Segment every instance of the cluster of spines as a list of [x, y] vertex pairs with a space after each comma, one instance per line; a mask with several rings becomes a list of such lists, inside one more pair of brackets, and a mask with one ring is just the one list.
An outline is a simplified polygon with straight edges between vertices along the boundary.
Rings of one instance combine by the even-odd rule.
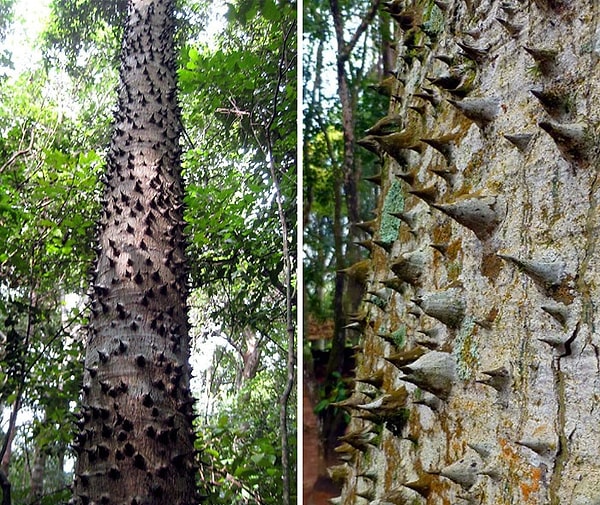
[[[82, 405], [74, 447], [78, 457], [72, 503], [86, 505], [94, 503], [121, 505], [168, 502], [185, 505], [197, 502], [195, 496], [173, 496], [173, 474], [188, 482], [194, 482], [197, 471], [192, 423], [195, 416], [189, 382], [186, 306], [187, 282], [184, 253], [185, 242], [180, 171], [179, 123], [175, 78], [176, 60], [172, 44], [172, 1], [146, 4], [130, 2], [128, 21], [121, 59], [119, 106], [114, 118], [114, 128], [104, 177], [103, 214], [98, 225], [97, 265], [92, 276], [90, 338], [85, 367]], [[146, 482], [144, 493], [123, 503], [114, 500], [124, 486], [124, 474], [139, 471], [139, 482]], [[159, 337], [161, 345], [154, 345], [150, 352], [141, 340]], [[139, 412], [145, 421], [137, 421]], [[121, 378], [115, 379], [115, 368]], [[112, 482], [116, 493], [109, 490]]]
[[[420, 135], [398, 121], [396, 132], [378, 131], [379, 137], [371, 136], [368, 140], [379, 155], [388, 154], [400, 167], [402, 172], [393, 174], [411, 186], [410, 193], [420, 198], [432, 208], [442, 212], [459, 224], [471, 230], [483, 242], [490, 241], [506, 217], [506, 205], [501, 195], [462, 195], [452, 203], [441, 203], [441, 193], [434, 187], [413, 187], [419, 179], [417, 170], [410, 168], [415, 154], [421, 156], [424, 151], [419, 142], [427, 144], [440, 153], [449, 168], [432, 172], [443, 177], [449, 188], [455, 189], [456, 173], [451, 167], [457, 144]], [[543, 109], [552, 119], [539, 121], [537, 126], [549, 134], [562, 156], [574, 166], [586, 166], [589, 162], [593, 144], [591, 131], [587, 122], [568, 120], [573, 112], [570, 97], [558, 93], [550, 86], [530, 90]], [[494, 131], [489, 127], [506, 109], [497, 97], [473, 98], [467, 96], [472, 89], [458, 88], [465, 79], [453, 66], [457, 64], [455, 57], [442, 56], [440, 60], [451, 66], [451, 71], [444, 75], [429, 79], [431, 85], [454, 96], [447, 101], [485, 132]], [[406, 486], [417, 491], [426, 497], [431, 490], [430, 478], [446, 477], [467, 490], [482, 476], [500, 478], [498, 468], [481, 466], [489, 454], [483, 456], [475, 451], [474, 455], [463, 458]], [[569, 280], [565, 265], [560, 262], [537, 261], [498, 254], [501, 258], [515, 265], [535, 282], [546, 295], [553, 297]], [[419, 288], [423, 264], [411, 265], [407, 258], [421, 251], [412, 251], [392, 261], [393, 276], [380, 282], [404, 296], [407, 290]], [[520, 6], [514, 2], [502, 2], [500, 8], [505, 14], [495, 19], [508, 35], [520, 44], [524, 26], [515, 20]], [[511, 373], [504, 366], [483, 372], [486, 377], [475, 382], [491, 387], [501, 396], [509, 395], [512, 385]], [[551, 49], [521, 46], [531, 55], [543, 76], [552, 76], [556, 70], [559, 53]], [[464, 306], [458, 297], [449, 297], [441, 307], [442, 319], [435, 317], [451, 330], [459, 328], [465, 316]], [[460, 58], [472, 60], [479, 67], [487, 64], [493, 57], [491, 46], [475, 45], [462, 41], [457, 44], [462, 51]], [[529, 132], [517, 132], [503, 136], [523, 154], [528, 153], [537, 134]], [[551, 302], [541, 307], [565, 328], [570, 317], [568, 308], [557, 297], [557, 303]], [[394, 17], [404, 32], [419, 29], [418, 17], [405, 15], [399, 7]], [[556, 452], [556, 445], [518, 440], [514, 442], [541, 454]], [[440, 107], [440, 94], [431, 88], [411, 94], [426, 101], [434, 107]], [[541, 2], [545, 8], [558, 12], [564, 11], [565, 3], [557, 1]], [[432, 389], [429, 383], [440, 370], [437, 366], [434, 373], [425, 374], [423, 390]], [[371, 243], [376, 243], [378, 219], [374, 219], [370, 229]], [[453, 2], [435, 1], [436, 6], [445, 13], [452, 8]], [[414, 370], [405, 365], [403, 380], [414, 382]], [[425, 116], [427, 108], [408, 105], [407, 108]], [[444, 256], [449, 244], [431, 244]], [[384, 251], [391, 259], [396, 247], [388, 243]], [[385, 194], [385, 180], [380, 172], [376, 181]], [[413, 234], [418, 225], [414, 220], [404, 219]], [[448, 397], [452, 388], [451, 384], [447, 391], [438, 392], [437, 399]], [[411, 211], [404, 210], [393, 214], [399, 218], [410, 215]], [[453, 366], [449, 366], [449, 376], [455, 378]], [[421, 306], [424, 300], [418, 297], [414, 302]], [[488, 322], [481, 321], [481, 326], [490, 329]], [[393, 363], [396, 355], [390, 355], [387, 360]], [[402, 97], [392, 95], [397, 104]], [[357, 381], [368, 383], [368, 376]], [[392, 6], [403, 2], [388, 2]], [[419, 348], [414, 348], [419, 353], [424, 352]]]

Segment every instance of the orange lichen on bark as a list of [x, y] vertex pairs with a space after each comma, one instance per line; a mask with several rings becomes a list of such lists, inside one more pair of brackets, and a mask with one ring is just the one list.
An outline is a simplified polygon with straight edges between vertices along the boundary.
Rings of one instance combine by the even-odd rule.
[[543, 473], [541, 468], [529, 466], [524, 470], [520, 464], [521, 460], [519, 455], [511, 446], [506, 439], [500, 439], [499, 444], [501, 448], [503, 457], [507, 462], [509, 466], [519, 479], [519, 486], [524, 503], [538, 503], [538, 498], [537, 494], [541, 487]]
[[495, 254], [488, 254], [483, 256], [481, 268], [481, 273], [490, 280], [493, 281], [498, 278], [501, 269], [503, 265], [502, 260]]
[[535, 467], [530, 470], [528, 477], [528, 480], [520, 483], [520, 487], [523, 498], [525, 501], [529, 501], [531, 495], [537, 493], [539, 490], [542, 477], [542, 471], [540, 467]]
[[502, 453], [505, 457], [505, 459], [509, 460], [513, 460], [518, 459], [518, 455], [512, 448], [509, 444], [507, 440], [503, 438], [499, 438], [499, 443], [500, 447], [501, 445]]

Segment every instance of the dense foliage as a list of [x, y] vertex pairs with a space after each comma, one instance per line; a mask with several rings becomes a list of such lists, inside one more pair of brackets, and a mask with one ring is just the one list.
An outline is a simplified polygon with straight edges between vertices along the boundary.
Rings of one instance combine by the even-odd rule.
[[[180, 4], [180, 99], [184, 128], [186, 203], [191, 280], [192, 334], [199, 355], [210, 345], [216, 350], [199, 371], [198, 448], [202, 450], [202, 487], [212, 503], [282, 503], [284, 471], [295, 474], [293, 457], [287, 470], [282, 463], [282, 451], [295, 455], [295, 444], [282, 448], [280, 399], [287, 380], [289, 342], [286, 315], [286, 265], [295, 270], [295, 255], [286, 261], [282, 245], [282, 225], [290, 231], [286, 243], [295, 254], [296, 128], [296, 5], [286, 2], [248, 0], [230, 3], [218, 34], [209, 42], [204, 41], [202, 31], [211, 15], [209, 2], [187, 0]], [[13, 503], [62, 503], [67, 499], [73, 455], [70, 448], [81, 382], [88, 271], [94, 252], [94, 224], [99, 212], [99, 191], [115, 98], [116, 64], [124, 2], [55, 1], [43, 38], [46, 58], [20, 74], [4, 77], [0, 89], [0, 366], [0, 467], [11, 481]], [[10, 1], [0, 2], [0, 36], [10, 29]], [[295, 395], [291, 395], [288, 436], [295, 441]]]

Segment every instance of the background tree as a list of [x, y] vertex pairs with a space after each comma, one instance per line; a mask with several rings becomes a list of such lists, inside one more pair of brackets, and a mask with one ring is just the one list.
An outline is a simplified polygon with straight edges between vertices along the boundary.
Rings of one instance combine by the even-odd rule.
[[[13, 83], [5, 82], [2, 91], [2, 127], [6, 134], [2, 140], [3, 163], [1, 172], [2, 250], [0, 257], [2, 292], [0, 303], [3, 336], [0, 372], [2, 410], [10, 411], [10, 418], [2, 442], [2, 468], [8, 474], [10, 460], [20, 466], [30, 451], [49, 451], [55, 457], [65, 452], [69, 439], [69, 408], [67, 398], [76, 398], [81, 375], [79, 364], [80, 344], [67, 336], [73, 334], [81, 320], [77, 310], [69, 312], [62, 309], [63, 293], [82, 289], [91, 252], [91, 217], [97, 208], [93, 203], [96, 186], [96, 175], [100, 162], [98, 155], [81, 143], [82, 133], [81, 125], [66, 118], [59, 108], [60, 96], [50, 98], [43, 96], [43, 89], [50, 84], [45, 72], [39, 71], [33, 74], [27, 73]], [[21, 408], [48, 416], [49, 423], [17, 434], [17, 416]], [[57, 422], [63, 423], [63, 433], [58, 436]], [[20, 446], [14, 451], [13, 440], [20, 440]], [[26, 86], [31, 94], [23, 97], [22, 91]], [[19, 500], [19, 489], [14, 489], [13, 497]]]
[[[189, 172], [188, 206], [192, 209], [187, 218], [194, 237], [190, 249], [198, 261], [192, 268], [193, 283], [203, 287], [204, 295], [196, 300], [207, 300], [211, 320], [219, 322], [219, 326], [199, 325], [207, 330], [202, 337], [221, 332], [228, 344], [215, 356], [219, 358], [207, 371], [214, 392], [223, 391], [223, 385], [234, 383], [242, 387], [241, 392], [229, 400], [239, 419], [241, 406], [256, 402], [265, 409], [279, 408], [279, 426], [272, 426], [273, 414], [249, 417], [243, 425], [247, 436], [238, 440], [235, 450], [239, 466], [234, 471], [224, 472], [221, 461], [230, 461], [229, 449], [213, 442], [214, 434], [221, 437], [223, 417], [216, 412], [208, 417], [208, 425], [203, 439], [213, 457], [219, 494], [210, 498], [216, 502], [249, 499], [236, 492], [239, 487], [257, 489], [254, 499], [267, 503], [291, 500], [295, 488], [293, 480], [295, 461], [294, 395], [295, 365], [295, 299], [294, 274], [296, 267], [296, 206], [296, 28], [295, 4], [245, 1], [231, 5], [227, 13], [228, 27], [212, 44], [194, 44], [188, 49], [180, 75], [183, 93], [189, 93], [189, 108], [184, 108], [184, 117], [196, 115], [198, 110], [215, 111], [199, 122], [189, 123], [188, 133], [195, 147], [188, 151], [187, 162], [192, 166], [203, 166], [203, 172]], [[222, 364], [226, 362], [236, 363], [234, 378]], [[209, 163], [213, 152], [221, 153], [218, 162]], [[270, 448], [266, 454], [264, 447], [276, 447], [276, 460]], [[255, 451], [250, 461], [241, 455]], [[227, 81], [227, 88], [218, 84]]]

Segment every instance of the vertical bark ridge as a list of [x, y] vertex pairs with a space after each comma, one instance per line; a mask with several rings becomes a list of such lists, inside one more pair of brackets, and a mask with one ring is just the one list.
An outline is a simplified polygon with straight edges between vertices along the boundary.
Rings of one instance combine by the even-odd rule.
[[187, 294], [182, 211], [182, 185], [180, 176], [179, 111], [176, 101], [176, 71], [173, 41], [173, 0], [130, 0], [121, 56], [120, 83], [114, 129], [107, 158], [103, 212], [99, 225], [99, 250], [92, 292], [92, 310], [85, 366], [83, 406], [76, 448], [78, 455], [73, 502], [80, 504], [190, 504], [195, 502], [194, 434], [192, 429], [193, 403], [189, 388], [189, 350], [186, 299]]

